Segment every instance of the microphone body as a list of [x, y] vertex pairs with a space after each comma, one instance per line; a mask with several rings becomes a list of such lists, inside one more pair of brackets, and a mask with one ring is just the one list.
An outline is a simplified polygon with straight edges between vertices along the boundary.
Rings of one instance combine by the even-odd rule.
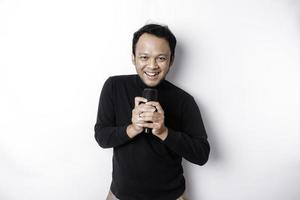
[[[145, 88], [143, 91], [142, 97], [146, 98], [149, 101], [157, 101], [158, 99], [158, 93], [157, 89], [149, 88]], [[145, 128], [145, 133], [151, 133], [152, 131], [152, 129], [150, 128]]]

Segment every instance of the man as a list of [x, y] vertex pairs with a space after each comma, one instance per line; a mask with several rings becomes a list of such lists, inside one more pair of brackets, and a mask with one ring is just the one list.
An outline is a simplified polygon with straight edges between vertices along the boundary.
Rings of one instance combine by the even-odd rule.
[[[181, 163], [182, 157], [195, 164], [202, 165], [206, 163], [209, 156], [210, 148], [200, 112], [196, 103], [191, 95], [170, 83], [165, 78], [174, 61], [175, 55], [176, 38], [167, 27], [156, 24], [147, 24], [134, 33], [132, 48], [132, 60], [138, 75], [127, 75], [110, 77], [104, 84], [100, 97], [97, 120], [95, 127], [95, 139], [102, 148], [113, 148], [113, 167], [112, 180], [108, 200], [118, 199], [125, 200], [169, 200], [184, 199], [183, 194], [185, 190], [185, 182]], [[158, 92], [158, 101], [149, 101], [141, 96], [145, 88], [155, 88]], [[150, 128], [150, 133], [144, 132], [145, 128]]]

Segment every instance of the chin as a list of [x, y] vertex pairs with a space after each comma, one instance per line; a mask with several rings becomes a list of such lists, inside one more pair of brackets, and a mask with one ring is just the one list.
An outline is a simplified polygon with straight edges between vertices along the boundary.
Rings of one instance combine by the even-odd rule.
[[147, 85], [149, 87], [153, 87], [157, 86], [160, 82], [161, 80], [154, 81], [150, 81], [148, 80], [142, 79], [145, 85]]

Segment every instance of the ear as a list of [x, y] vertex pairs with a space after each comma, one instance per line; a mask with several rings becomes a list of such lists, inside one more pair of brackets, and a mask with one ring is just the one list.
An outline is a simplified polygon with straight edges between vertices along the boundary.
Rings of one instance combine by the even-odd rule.
[[135, 56], [136, 55], [132, 54], [132, 59], [131, 57], [132, 61], [132, 64], [135, 65]]
[[172, 66], [174, 62], [175, 56], [173, 56], [170, 61], [169, 67], [171, 67]]

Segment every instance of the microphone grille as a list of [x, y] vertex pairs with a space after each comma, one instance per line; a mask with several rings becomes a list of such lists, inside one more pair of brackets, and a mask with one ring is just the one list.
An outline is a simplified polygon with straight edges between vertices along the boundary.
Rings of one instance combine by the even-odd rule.
[[151, 88], [145, 88], [143, 91], [143, 95], [141, 95], [149, 101], [157, 101], [158, 99], [158, 93], [157, 89]]

